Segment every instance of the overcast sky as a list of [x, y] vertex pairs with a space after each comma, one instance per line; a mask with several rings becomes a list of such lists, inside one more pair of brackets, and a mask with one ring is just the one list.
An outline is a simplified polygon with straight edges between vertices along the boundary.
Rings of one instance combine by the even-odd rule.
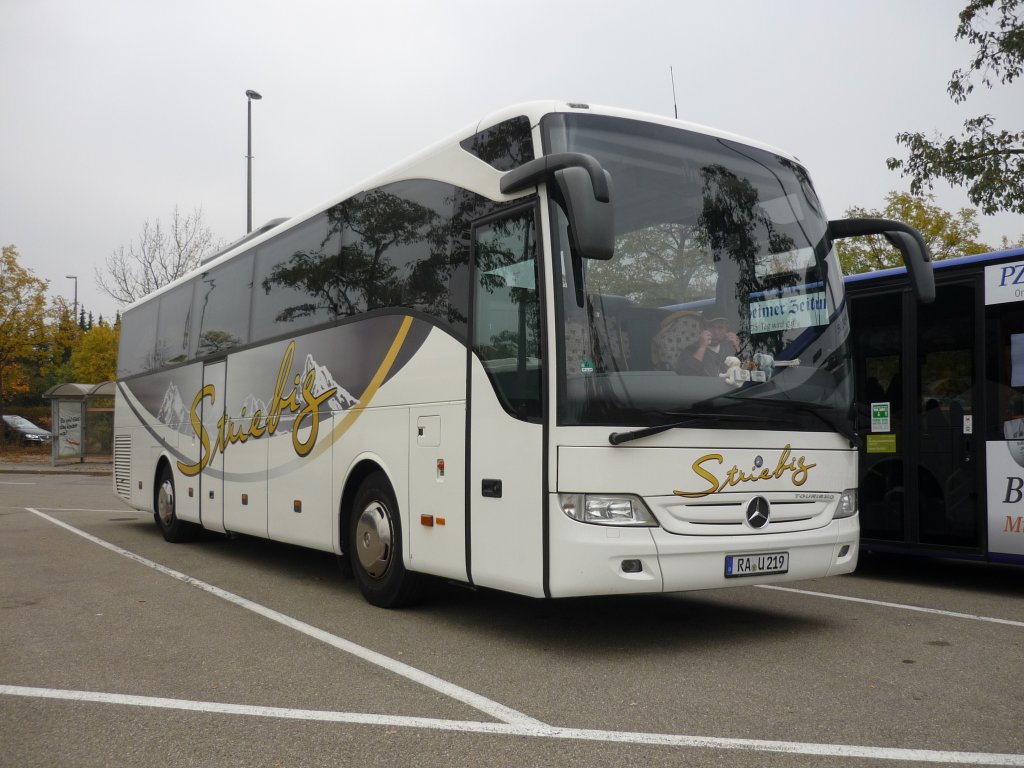
[[[254, 224], [301, 213], [502, 106], [537, 99], [580, 101], [672, 115], [672, 66], [680, 118], [753, 137], [794, 153], [807, 165], [831, 218], [853, 205], [881, 209], [888, 191], [908, 189], [906, 181], [886, 168], [885, 158], [902, 153], [893, 136], [903, 129], [957, 133], [965, 118], [988, 112], [1011, 131], [1024, 126], [1024, 82], [977, 93], [960, 106], [945, 94], [950, 72], [968, 63], [972, 48], [953, 39], [961, 0], [500, 0], [0, 0], [0, 244], [17, 246], [22, 262], [70, 300], [77, 273], [79, 301], [96, 314], [112, 317], [116, 304], [98, 291], [93, 274], [113, 251], [137, 238], [145, 221], [169, 223], [175, 205], [185, 213], [199, 206], [216, 236], [230, 242], [246, 232], [246, 88], [265, 97], [253, 105]], [[1024, 234], [1024, 216], [982, 218], [982, 240], [993, 246]], [[952, 210], [969, 204], [964, 192], [937, 186], [937, 202]]]

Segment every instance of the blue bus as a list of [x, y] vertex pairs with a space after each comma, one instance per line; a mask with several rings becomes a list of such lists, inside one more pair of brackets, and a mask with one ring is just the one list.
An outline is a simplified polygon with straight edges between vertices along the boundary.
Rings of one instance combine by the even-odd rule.
[[861, 435], [859, 481], [862, 550], [917, 553], [1024, 564], [1024, 248], [934, 262], [935, 303], [921, 304], [914, 298], [906, 269], [896, 268], [846, 277], [845, 281], [853, 331], [859, 428]]

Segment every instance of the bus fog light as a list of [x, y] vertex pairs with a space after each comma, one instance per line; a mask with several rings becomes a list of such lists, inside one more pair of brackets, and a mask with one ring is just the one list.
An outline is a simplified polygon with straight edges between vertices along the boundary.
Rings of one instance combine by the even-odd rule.
[[656, 527], [658, 523], [643, 501], [638, 496], [626, 495], [559, 494], [559, 502], [563, 512], [569, 517], [577, 521], [599, 525]]
[[847, 489], [842, 492], [839, 499], [836, 510], [832, 519], [838, 519], [851, 517], [858, 513], [858, 494], [856, 489]]
[[622, 573], [639, 573], [643, 571], [642, 561], [635, 559], [627, 559], [622, 561], [621, 566]]

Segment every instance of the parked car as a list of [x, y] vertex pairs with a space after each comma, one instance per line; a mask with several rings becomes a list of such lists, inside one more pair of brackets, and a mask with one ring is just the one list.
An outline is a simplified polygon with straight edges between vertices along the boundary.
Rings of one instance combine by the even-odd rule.
[[32, 445], [47, 444], [51, 442], [52, 436], [50, 432], [17, 415], [5, 415], [2, 417], [5, 437], [9, 439], [15, 439], [25, 445]]

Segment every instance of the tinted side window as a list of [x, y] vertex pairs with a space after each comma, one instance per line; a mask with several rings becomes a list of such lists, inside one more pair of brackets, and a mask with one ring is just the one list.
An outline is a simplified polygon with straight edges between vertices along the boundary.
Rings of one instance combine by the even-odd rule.
[[337, 269], [329, 277], [331, 291], [351, 313], [393, 307], [407, 307], [420, 310], [451, 324], [465, 323], [465, 318], [453, 316], [449, 297], [452, 262], [452, 231], [456, 189], [448, 184], [414, 179], [363, 193], [327, 211], [333, 230], [341, 231], [341, 246]]
[[118, 376], [126, 376], [146, 370], [153, 367], [158, 315], [158, 301], [151, 301], [125, 312], [122, 318], [122, 325], [119, 344], [118, 369]]
[[543, 353], [541, 334], [536, 238], [534, 215], [532, 208], [475, 229], [476, 257], [474, 347], [502, 404], [509, 413], [522, 419], [539, 419], [542, 415], [542, 375]]
[[188, 355], [193, 285], [189, 283], [178, 287], [160, 297], [155, 357], [156, 365], [168, 365], [185, 361]]
[[198, 356], [217, 354], [247, 343], [249, 336], [249, 322], [253, 275], [253, 255], [247, 252], [226, 264], [203, 273], [196, 281], [193, 299], [194, 312], [198, 317], [200, 328], [196, 352]]
[[505, 121], [481, 132], [461, 142], [462, 148], [501, 171], [508, 171], [534, 159], [534, 155], [530, 123], [527, 117], [522, 116]]
[[[417, 182], [404, 182], [363, 194], [349, 200], [330, 212], [338, 218], [342, 231], [342, 248], [345, 255], [345, 280], [351, 284], [350, 293], [368, 310], [397, 306], [414, 306], [416, 302], [410, 279], [417, 264], [429, 259], [431, 255], [430, 238], [432, 229], [446, 218], [431, 207], [420, 203], [409, 188]], [[445, 249], [438, 254], [443, 258]]]
[[339, 296], [331, 287], [335, 282], [332, 277], [340, 267], [340, 238], [337, 230], [329, 226], [327, 214], [323, 213], [260, 246], [256, 254], [256, 271], [254, 283], [252, 337], [254, 341], [300, 330], [351, 313], [351, 308], [338, 303]]
[[409, 307], [429, 314], [463, 338], [468, 328], [470, 223], [506, 205], [444, 183], [425, 180], [411, 180], [360, 193], [259, 247], [256, 257], [253, 306], [253, 341], [381, 308]]
[[521, 201], [517, 200], [510, 203], [496, 202], [464, 189], [457, 190], [455, 212], [450, 225], [450, 264], [448, 317], [449, 327], [465, 338], [468, 334], [468, 319], [469, 315], [471, 280], [469, 275], [471, 259], [471, 227], [474, 222], [496, 213], [504, 208], [520, 206]]

